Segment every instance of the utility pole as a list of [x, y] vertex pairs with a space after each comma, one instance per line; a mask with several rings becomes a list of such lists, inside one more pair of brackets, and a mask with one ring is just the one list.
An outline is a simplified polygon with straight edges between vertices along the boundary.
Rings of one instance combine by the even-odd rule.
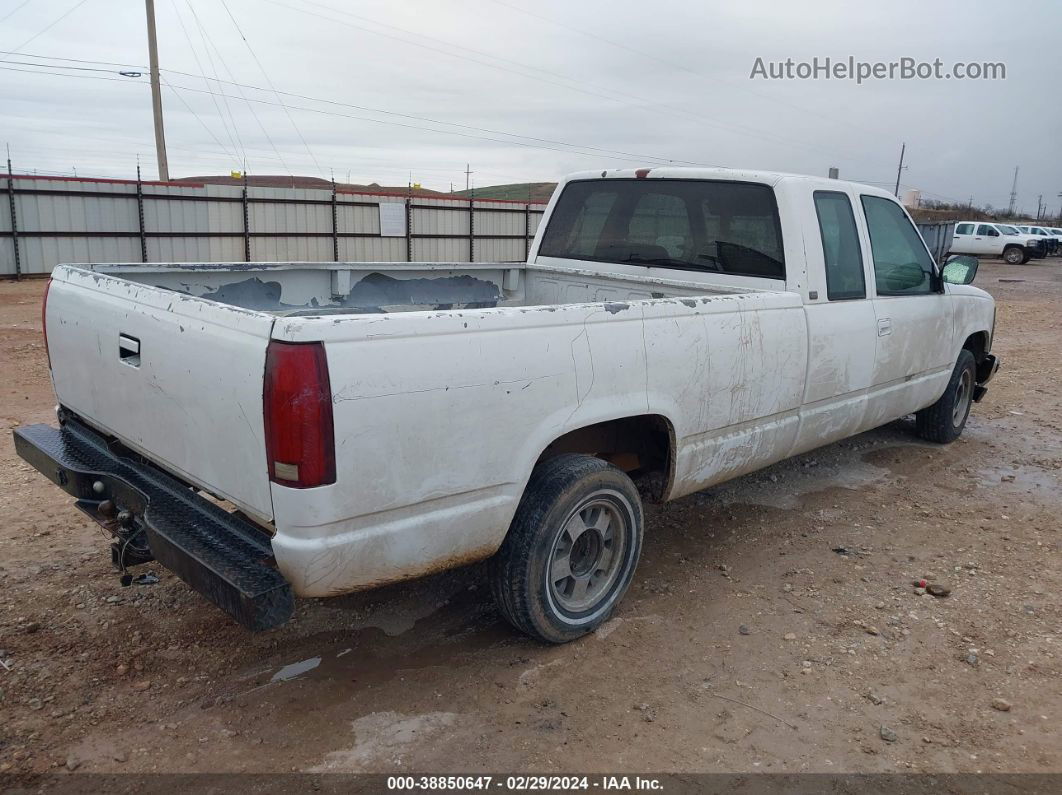
[[1008, 217], [1012, 217], [1013, 215], [1016, 199], [1017, 192], [1016, 191], [1018, 177], [1019, 167], [1015, 166], [1014, 175], [1012, 185], [1012, 189], [1010, 193], [1010, 199], [1008, 209]]
[[470, 171], [470, 164], [466, 164], [466, 172], [465, 170], [466, 178], [466, 191], [470, 189], [470, 177], [473, 172]]
[[154, 122], [154, 128], [158, 167], [158, 176], [161, 181], [169, 181], [168, 163], [163, 124], [162, 105], [157, 47], [154, 0], [146, 0], [150, 76]]
[[1044, 206], [1043, 203], [1043, 194], [1039, 194], [1038, 201], [1036, 219], [1038, 221], [1040, 221]]
[[896, 184], [894, 194], [899, 199], [899, 190], [901, 173], [904, 167], [903, 164], [905, 152], [905, 142], [902, 145], [897, 173]]

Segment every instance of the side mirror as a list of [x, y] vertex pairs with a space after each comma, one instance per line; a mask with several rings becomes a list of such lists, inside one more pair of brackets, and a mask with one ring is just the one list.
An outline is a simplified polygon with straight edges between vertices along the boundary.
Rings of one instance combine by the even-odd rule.
[[957, 255], [950, 258], [944, 266], [942, 272], [943, 282], [958, 285], [967, 285], [973, 282], [979, 266], [979, 258], [967, 255]]
[[925, 282], [927, 274], [918, 263], [908, 263], [894, 266], [884, 273], [882, 280], [887, 291], [901, 293], [919, 288]]

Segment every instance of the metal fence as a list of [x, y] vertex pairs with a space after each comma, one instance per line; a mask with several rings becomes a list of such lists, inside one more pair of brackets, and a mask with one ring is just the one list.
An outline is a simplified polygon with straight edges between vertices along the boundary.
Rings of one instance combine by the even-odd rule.
[[0, 212], [0, 277], [48, 274], [57, 263], [95, 262], [294, 261], [523, 261], [538, 227], [545, 205], [522, 202], [246, 186], [242, 184], [222, 185], [9, 175], [0, 175], [8, 212]]

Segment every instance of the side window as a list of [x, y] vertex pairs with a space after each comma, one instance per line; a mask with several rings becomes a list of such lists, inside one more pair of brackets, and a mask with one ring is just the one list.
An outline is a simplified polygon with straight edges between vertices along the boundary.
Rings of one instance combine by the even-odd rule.
[[954, 234], [961, 235], [969, 235], [973, 233], [974, 224], [963, 223], [957, 226]]
[[831, 191], [815, 191], [814, 196], [823, 249], [827, 286], [828, 300], [860, 299], [866, 297], [863, 261], [851, 201], [845, 193]]
[[896, 202], [879, 197], [863, 195], [861, 199], [870, 235], [877, 293], [883, 296], [917, 295], [930, 294], [933, 262], [919, 234]]
[[977, 227], [977, 234], [984, 236], [994, 236], [994, 230], [990, 225], [982, 224]]

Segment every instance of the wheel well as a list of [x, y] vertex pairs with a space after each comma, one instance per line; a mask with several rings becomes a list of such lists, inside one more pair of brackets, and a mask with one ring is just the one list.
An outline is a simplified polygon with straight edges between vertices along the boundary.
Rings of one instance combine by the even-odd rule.
[[970, 351], [974, 356], [976, 362], [982, 361], [986, 353], [987, 343], [987, 332], [978, 332], [969, 336], [963, 344], [963, 348]]
[[661, 415], [640, 415], [611, 420], [572, 430], [550, 443], [539, 457], [539, 462], [562, 453], [580, 453], [594, 456], [607, 461], [630, 475], [649, 500], [660, 501], [668, 493], [674, 464], [674, 431], [669, 421]]

